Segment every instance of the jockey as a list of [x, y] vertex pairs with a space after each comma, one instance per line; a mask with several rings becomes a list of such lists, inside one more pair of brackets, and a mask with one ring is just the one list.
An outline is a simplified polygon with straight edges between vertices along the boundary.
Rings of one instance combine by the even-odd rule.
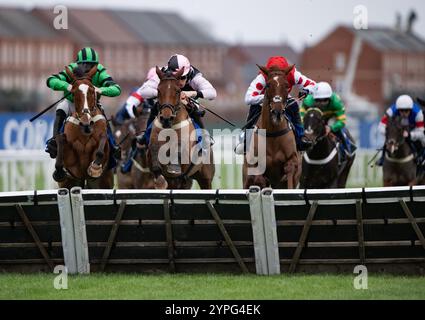
[[[111, 97], [119, 96], [121, 92], [121, 88], [112, 78], [107, 72], [105, 67], [99, 63], [98, 53], [92, 48], [87, 47], [82, 49], [78, 52], [76, 61], [68, 65], [68, 66], [72, 72], [77, 67], [82, 68], [86, 74], [93, 66], [97, 66], [97, 73], [92, 77], [92, 82], [98, 95], [103, 95]], [[68, 116], [75, 112], [75, 107], [73, 101], [73, 95], [71, 94], [64, 100], [57, 105], [56, 110], [56, 115], [53, 130], [53, 137], [47, 141], [46, 152], [49, 153], [52, 158], [56, 158], [57, 154], [57, 148], [55, 138], [55, 136], [59, 134], [63, 128], [64, 122]], [[51, 76], [47, 80], [47, 86], [56, 91], [70, 92], [72, 88], [71, 80], [68, 76], [65, 70]], [[115, 143], [111, 129], [107, 121], [107, 132], [113, 156], [118, 160], [120, 157], [120, 149]]]
[[346, 127], [346, 122], [345, 107], [341, 99], [338, 94], [334, 93], [329, 83], [325, 82], [318, 82], [312, 94], [309, 94], [304, 100], [300, 112], [302, 118], [304, 118], [305, 113], [308, 108], [317, 107], [323, 112], [323, 116], [326, 123], [332, 118], [336, 121], [331, 125], [326, 125], [326, 133], [331, 132], [337, 136], [342, 145], [344, 152], [350, 157], [355, 153], [356, 148]]
[[[402, 95], [397, 98], [396, 102], [387, 109], [385, 114], [381, 119], [378, 130], [381, 135], [385, 136], [386, 132], [386, 128], [389, 118], [394, 118], [398, 116], [402, 118], [402, 123], [404, 122], [409, 130], [403, 131], [403, 136], [410, 139], [412, 146], [415, 150], [418, 156], [417, 162], [422, 165], [425, 142], [424, 127], [424, 117], [421, 109], [413, 100], [409, 95]], [[380, 159], [376, 163], [377, 165], [382, 166], [384, 161], [385, 151], [385, 145], [384, 143], [383, 151]]]
[[[155, 98], [143, 99], [138, 93], [138, 88], [136, 88], [130, 95], [127, 99], [125, 103], [117, 113], [116, 112], [115, 120], [118, 125], [123, 125], [124, 121], [129, 119], [133, 119], [137, 117], [141, 110], [136, 107], [141, 104], [143, 109], [152, 109], [155, 103]], [[151, 67], [147, 74], [145, 81], [152, 79], [156, 74], [156, 67]]]
[[[264, 95], [266, 83], [265, 75], [260, 71], [257, 76], [251, 83], [245, 95], [245, 103], [250, 106], [247, 122], [247, 128], [252, 128], [260, 117], [261, 105], [264, 99]], [[303, 139], [304, 131], [301, 121], [298, 103], [292, 97], [288, 96], [288, 105], [286, 109], [286, 113], [289, 119], [295, 128], [295, 135], [297, 147], [300, 150], [305, 150], [309, 142]], [[314, 81], [305, 76], [294, 67], [288, 75], [287, 79], [289, 84], [288, 93], [289, 93], [295, 85], [300, 91], [300, 96], [306, 95], [312, 91], [316, 85]], [[286, 69], [289, 65], [285, 57], [279, 56], [273, 56], [268, 59], [266, 66], [268, 68], [275, 66], [279, 67], [281, 69]], [[244, 147], [245, 133], [241, 133], [239, 144], [234, 151], [238, 154], [243, 154], [245, 146]]]
[[[189, 60], [184, 56], [179, 54], [175, 54], [170, 57], [166, 67], [165, 65], [162, 69], [163, 72], [170, 70], [174, 72], [184, 67], [184, 71], [178, 84], [181, 89], [181, 100], [185, 103], [189, 97], [195, 99], [201, 98], [209, 100], [214, 100], [217, 94], [215, 89], [212, 85], [203, 75], [199, 70], [190, 64]], [[126, 108], [130, 117], [135, 117], [134, 109], [146, 99], [156, 98], [158, 94], [157, 89], [160, 80], [156, 72], [153, 77], [149, 79], [136, 91], [135, 95], [127, 100]], [[158, 108], [156, 103], [151, 111], [147, 124], [147, 129], [145, 133], [137, 137], [137, 141], [139, 145], [147, 145], [149, 141], [153, 122], [158, 113]], [[204, 130], [204, 125], [201, 119], [202, 114], [199, 110], [192, 109], [189, 115], [194, 119], [194, 125]], [[167, 169], [170, 174], [181, 174], [181, 169], [179, 165], [174, 164], [170, 164]], [[203, 137], [203, 148], [209, 147], [209, 137]]]

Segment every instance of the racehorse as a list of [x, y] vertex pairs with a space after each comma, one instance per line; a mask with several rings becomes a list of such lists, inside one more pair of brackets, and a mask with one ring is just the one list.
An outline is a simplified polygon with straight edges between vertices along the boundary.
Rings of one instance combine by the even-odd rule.
[[[284, 188], [292, 189], [297, 187], [300, 175], [300, 157], [296, 147], [295, 136], [288, 120], [285, 115], [285, 110], [287, 106], [288, 92], [289, 85], [287, 80], [287, 76], [295, 66], [290, 66], [283, 70], [275, 67], [268, 69], [266, 67], [257, 65], [260, 70], [266, 75], [267, 80], [262, 107], [261, 116], [257, 121], [253, 137], [249, 146], [247, 144], [247, 154], [244, 159], [243, 170], [243, 187], [248, 189], [252, 185], [257, 185], [261, 187]], [[265, 144], [265, 154], [261, 154], [259, 143]], [[258, 155], [258, 162], [253, 161], [255, 155]], [[262, 161], [265, 165], [259, 165]]]
[[85, 75], [80, 68], [76, 68], [73, 73], [67, 66], [66, 71], [68, 76], [72, 81], [72, 87], [71, 91], [74, 97], [75, 111], [66, 120], [64, 124], [64, 133], [60, 134], [55, 137], [58, 149], [53, 177], [61, 188], [70, 188], [74, 186], [93, 188], [113, 188], [113, 171], [108, 167], [108, 163], [110, 152], [109, 145], [107, 141], [107, 121], [102, 111], [97, 105], [97, 94], [91, 80], [97, 70], [97, 66], [95, 66]]
[[403, 136], [403, 132], [409, 129], [402, 125], [400, 116], [394, 118], [390, 118], [386, 127], [383, 170], [383, 178], [384, 186], [411, 186], [416, 184], [416, 163], [414, 153], [406, 138]]
[[[122, 163], [125, 163], [131, 156], [132, 166], [130, 172], [123, 174], [119, 168], [117, 172], [118, 188], [125, 189], [154, 189], [153, 180], [153, 176], [148, 167], [146, 148], [138, 148], [136, 145], [136, 136], [146, 130], [146, 126], [149, 116], [149, 112], [144, 108], [139, 116], [134, 119], [126, 120], [123, 124], [119, 125], [115, 123], [114, 125], [115, 129], [114, 134], [117, 141], [119, 141], [121, 148], [121, 158], [117, 167], [118, 169]], [[131, 154], [133, 150], [137, 150], [135, 154]]]
[[[182, 68], [174, 74], [170, 72], [164, 72], [157, 67], [156, 71], [160, 81], [158, 85], [158, 114], [153, 123], [151, 135], [148, 150], [148, 159], [151, 171], [154, 176], [155, 189], [190, 189], [194, 178], [197, 181], [201, 189], [211, 189], [215, 170], [212, 149], [209, 147], [207, 154], [204, 154], [196, 140], [195, 127], [192, 120], [189, 116], [185, 105], [180, 100], [181, 88], [177, 85], [184, 71]], [[182, 174], [178, 175], [171, 173], [167, 171], [167, 165], [171, 162], [180, 164]], [[165, 133], [169, 138], [160, 138]], [[170, 158], [165, 159], [166, 154]]]
[[349, 172], [354, 161], [355, 155], [351, 156], [347, 156], [346, 160], [341, 162], [338, 152], [339, 147], [336, 141], [336, 137], [331, 133], [327, 133], [326, 128], [326, 123], [323, 118], [323, 114], [321, 110], [317, 108], [309, 108], [305, 114], [304, 119], [305, 136], [311, 143], [310, 148], [303, 154], [302, 167], [302, 173], [300, 181], [300, 188], [345, 188]]

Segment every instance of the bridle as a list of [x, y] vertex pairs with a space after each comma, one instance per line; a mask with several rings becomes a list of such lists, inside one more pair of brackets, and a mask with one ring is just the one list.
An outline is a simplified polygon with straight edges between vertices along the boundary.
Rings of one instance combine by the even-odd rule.
[[[270, 82], [274, 80], [277, 81], [274, 77], [281, 76], [285, 77], [284, 73], [280, 71], [274, 71], [267, 77], [269, 78], [265, 86], [265, 96], [267, 96], [268, 102], [269, 112], [272, 113], [276, 113], [280, 116], [284, 116], [286, 108], [288, 107], [288, 99], [283, 99], [285, 98], [280, 95], [275, 95], [271, 97], [268, 94], [268, 90], [266, 90], [270, 88]], [[284, 104], [282, 110], [276, 110], [271, 107], [275, 103], [280, 103]], [[278, 81], [278, 85], [280, 85], [279, 83]]]
[[[314, 140], [309, 139], [309, 140], [311, 143], [309, 150], [313, 149], [314, 147], [324, 139], [327, 137], [326, 130], [325, 131], [322, 135], [318, 135]], [[322, 116], [323, 116], [323, 112], [319, 108], [313, 107], [307, 110], [304, 116], [304, 118], [305, 118], [314, 111], [318, 112], [319, 113], [321, 117], [320, 119], [323, 126], [326, 126], [325, 122]], [[306, 134], [310, 132], [306, 132], [307, 130], [305, 130]]]
[[[158, 104], [158, 111], [161, 112], [165, 109], [170, 109], [172, 113], [173, 118], [174, 117], [176, 116], [178, 111], [181, 109], [180, 105], [180, 101], [179, 97], [178, 97], [176, 105], [169, 103], [159, 104], [159, 101]], [[163, 80], [178, 80], [174, 77], [170, 76], [162, 79]], [[176, 95], [180, 95], [181, 90], [177, 90], [176, 93]]]

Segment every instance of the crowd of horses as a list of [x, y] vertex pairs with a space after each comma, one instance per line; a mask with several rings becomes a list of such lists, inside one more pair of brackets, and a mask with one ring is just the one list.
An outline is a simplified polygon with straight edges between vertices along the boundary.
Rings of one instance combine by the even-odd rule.
[[[269, 69], [259, 66], [268, 79], [261, 114], [253, 130], [252, 138], [246, 148], [243, 167], [243, 187], [248, 188], [252, 185], [276, 188], [344, 188], [356, 155], [341, 156], [338, 139], [326, 130], [326, 124], [320, 108], [309, 108], [304, 117], [305, 137], [311, 141], [311, 147], [301, 154], [297, 149], [295, 137], [291, 124], [285, 115], [288, 96], [288, 88], [287, 75], [294, 66], [290, 66], [283, 70], [273, 67]], [[157, 73], [160, 79], [157, 99], [158, 111], [147, 147], [136, 144], [136, 136], [145, 131], [149, 114], [147, 110], [142, 110], [136, 119], [127, 120], [123, 125], [114, 124], [114, 135], [122, 150], [120, 162], [132, 161], [131, 171], [123, 174], [117, 165], [118, 188], [133, 189], [190, 189], [194, 179], [202, 189], [210, 189], [215, 172], [215, 168], [211, 146], [206, 155], [198, 146], [196, 139], [190, 139], [196, 129], [188, 111], [189, 106], [180, 100], [181, 89], [176, 85], [184, 70], [173, 73], [166, 73], [157, 68]], [[58, 150], [53, 177], [61, 187], [70, 188], [74, 186], [109, 189], [114, 187], [114, 169], [109, 165], [110, 149], [107, 139], [107, 120], [97, 101], [96, 91], [90, 80], [96, 71], [93, 67], [84, 77], [78, 77], [67, 69], [67, 74], [73, 80], [71, 91], [74, 95], [75, 113], [65, 122], [64, 133], [56, 136]], [[415, 159], [411, 159], [410, 147], [401, 137], [400, 126], [395, 122], [388, 125], [387, 140], [387, 153], [384, 164], [384, 185], [411, 185], [417, 183]], [[160, 161], [161, 147], [170, 140], [159, 139], [163, 130], [172, 130], [177, 138], [176, 143], [179, 147], [178, 159], [192, 159], [194, 155], [207, 161], [198, 161], [180, 162], [182, 174], [170, 174], [167, 170], [167, 163]], [[265, 167], [260, 170], [257, 163], [263, 161]]]

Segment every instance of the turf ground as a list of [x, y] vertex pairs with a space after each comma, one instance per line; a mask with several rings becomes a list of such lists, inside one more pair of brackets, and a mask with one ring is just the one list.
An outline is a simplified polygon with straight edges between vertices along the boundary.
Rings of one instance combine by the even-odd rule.
[[267, 277], [252, 275], [247, 276], [227, 275], [187, 275], [183, 274], [171, 275], [100, 274], [95, 274], [84, 276], [68, 276], [68, 290], [56, 290], [53, 285], [56, 274], [35, 274], [27, 275], [8, 273], [2, 273], [0, 277], [0, 299], [159, 299], [163, 300], [172, 299], [224, 299], [228, 300], [249, 299], [378, 299], [425, 299], [425, 277], [405, 277], [385, 275], [369, 275], [368, 282], [368, 290], [354, 290], [353, 280], [356, 275], [284, 275]]

